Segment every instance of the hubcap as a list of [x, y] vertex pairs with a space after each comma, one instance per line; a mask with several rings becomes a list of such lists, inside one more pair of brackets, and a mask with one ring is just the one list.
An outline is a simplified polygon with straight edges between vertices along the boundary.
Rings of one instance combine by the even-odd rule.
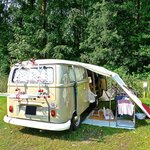
[[75, 126], [79, 126], [80, 122], [80, 116], [75, 116], [74, 120], [75, 122]]

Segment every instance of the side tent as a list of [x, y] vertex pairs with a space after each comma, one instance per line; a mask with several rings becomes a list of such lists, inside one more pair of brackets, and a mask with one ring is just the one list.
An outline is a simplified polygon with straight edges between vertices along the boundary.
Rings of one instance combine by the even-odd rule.
[[111, 77], [124, 91], [141, 109], [150, 119], [150, 107], [149, 107], [145, 104], [141, 102], [135, 94], [133, 94], [124, 82], [120, 77], [119, 75], [106, 69], [105, 68], [94, 65], [83, 63], [79, 63], [79, 65], [98, 74], [105, 75], [103, 76]]

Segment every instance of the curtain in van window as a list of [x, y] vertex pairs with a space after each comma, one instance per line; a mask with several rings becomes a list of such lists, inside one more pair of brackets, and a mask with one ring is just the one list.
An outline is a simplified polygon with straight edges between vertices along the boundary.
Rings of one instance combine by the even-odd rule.
[[21, 69], [15, 69], [13, 76], [12, 82], [13, 80], [13, 82], [22, 83], [40, 83], [38, 82], [43, 83], [53, 83], [54, 76], [53, 73], [53, 68], [40, 68], [42, 69], [34, 68], [29, 69], [27, 68], [23, 68]]

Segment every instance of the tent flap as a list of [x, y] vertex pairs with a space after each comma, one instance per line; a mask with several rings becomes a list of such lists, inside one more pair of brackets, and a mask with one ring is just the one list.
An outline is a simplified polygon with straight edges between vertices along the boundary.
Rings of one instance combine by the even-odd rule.
[[149, 114], [150, 114], [150, 106], [149, 108], [146, 104], [142, 103], [142, 105]]

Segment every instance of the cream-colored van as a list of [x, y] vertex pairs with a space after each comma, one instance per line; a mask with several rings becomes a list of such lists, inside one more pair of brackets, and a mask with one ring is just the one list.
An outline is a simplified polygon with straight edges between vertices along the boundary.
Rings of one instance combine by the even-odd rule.
[[14, 65], [11, 70], [8, 81], [8, 94], [1, 94], [1, 96], [7, 96], [7, 114], [4, 118], [4, 121], [8, 123], [28, 127], [40, 129], [58, 131], [70, 129], [70, 128], [74, 130], [79, 127], [81, 119], [80, 118], [81, 114], [89, 107], [90, 103], [96, 103], [97, 100], [102, 97], [104, 92], [107, 93], [106, 78], [104, 77], [109, 77], [113, 79], [122, 89], [130, 98], [134, 103], [138, 105], [145, 114], [150, 118], [150, 107], [141, 102], [138, 98], [127, 86], [124, 82], [119, 76], [119, 75], [106, 69], [102, 67], [90, 64], [83, 63], [72, 61], [62, 60], [46, 59], [41, 60], [33, 60], [21, 62]]
[[96, 84], [95, 79], [93, 84], [91, 79], [94, 79], [95, 74], [83, 67], [77, 62], [62, 60], [45, 59], [43, 60], [36, 60], [26, 61], [15, 64], [12, 68], [9, 76], [8, 85], [8, 92], [9, 94], [7, 100], [7, 116], [4, 117], [4, 121], [8, 123], [28, 127], [41, 129], [58, 131], [70, 129], [70, 128], [74, 129], [78, 128], [81, 120], [80, 117], [83, 112], [89, 107], [90, 103], [95, 102], [96, 92], [95, 88]]

